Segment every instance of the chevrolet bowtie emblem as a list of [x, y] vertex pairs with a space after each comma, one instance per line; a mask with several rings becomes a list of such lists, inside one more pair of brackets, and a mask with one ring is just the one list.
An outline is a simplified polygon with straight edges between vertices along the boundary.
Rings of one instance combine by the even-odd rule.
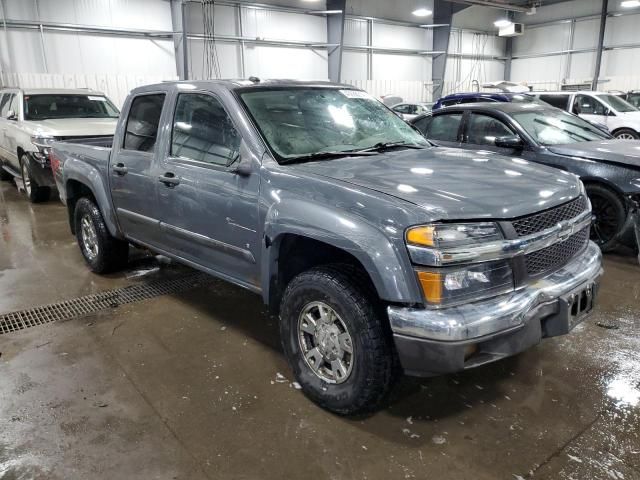
[[558, 238], [563, 241], [569, 238], [574, 232], [574, 225], [570, 224], [569, 225], [567, 224], [559, 223], [558, 226], [560, 230], [558, 234]]

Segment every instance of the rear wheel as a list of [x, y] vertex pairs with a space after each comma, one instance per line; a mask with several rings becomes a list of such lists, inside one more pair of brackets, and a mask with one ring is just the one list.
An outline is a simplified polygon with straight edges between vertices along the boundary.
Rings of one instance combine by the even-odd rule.
[[388, 330], [384, 309], [373, 293], [362, 287], [363, 283], [354, 269], [348, 266], [323, 266], [301, 273], [290, 282], [283, 296], [281, 309], [280, 330], [283, 347], [296, 379], [307, 396], [323, 408], [339, 414], [348, 415], [368, 412], [376, 409], [392, 387], [395, 375], [395, 354], [391, 334]]
[[51, 191], [50, 187], [40, 186], [35, 179], [31, 176], [29, 169], [29, 160], [27, 156], [22, 155], [20, 165], [24, 191], [31, 203], [38, 203], [43, 202], [49, 199]]
[[91, 270], [96, 273], [110, 273], [124, 268], [127, 263], [129, 246], [128, 242], [117, 239], [110, 234], [99, 209], [91, 199], [85, 197], [77, 201], [74, 213], [74, 222], [77, 241], [86, 262]]
[[586, 185], [587, 194], [592, 204], [593, 213], [595, 217], [591, 227], [591, 239], [598, 244], [602, 251], [609, 251], [613, 249], [618, 242], [618, 238], [626, 222], [626, 211], [623, 203], [621, 199], [616, 193], [609, 189], [600, 185]]
[[640, 135], [639, 133], [631, 129], [622, 128], [624, 129], [617, 130], [614, 134], [615, 139], [625, 140], [635, 140], [640, 139]]

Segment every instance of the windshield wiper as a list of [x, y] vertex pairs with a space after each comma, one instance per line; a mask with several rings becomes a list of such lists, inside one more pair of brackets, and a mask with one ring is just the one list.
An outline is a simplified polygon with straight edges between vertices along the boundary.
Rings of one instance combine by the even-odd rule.
[[300, 156], [284, 159], [280, 161], [280, 164], [285, 164], [311, 161], [327, 159], [331, 159], [342, 158], [352, 156], [368, 156], [375, 155], [375, 152], [355, 150], [353, 151], [322, 151]]
[[381, 152], [390, 149], [400, 147], [416, 149], [422, 149], [428, 147], [425, 145], [420, 145], [411, 143], [407, 143], [402, 141], [398, 141], [396, 142], [380, 142], [370, 147], [363, 149], [357, 151], [360, 152]]

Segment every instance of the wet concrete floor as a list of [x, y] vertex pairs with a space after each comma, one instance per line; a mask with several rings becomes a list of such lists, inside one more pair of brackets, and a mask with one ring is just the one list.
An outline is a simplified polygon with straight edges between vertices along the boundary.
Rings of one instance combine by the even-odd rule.
[[[0, 336], [0, 479], [402, 479], [640, 479], [640, 269], [632, 255], [608, 255], [599, 305], [594, 315], [567, 336], [548, 340], [517, 357], [460, 374], [430, 379], [401, 379], [384, 410], [366, 418], [340, 418], [319, 409], [296, 389], [279, 347], [276, 323], [267, 316], [258, 296], [220, 282], [185, 293], [159, 297], [77, 319], [40, 326]], [[89, 273], [69, 232], [64, 207], [56, 201], [31, 206], [7, 183], [0, 185], [0, 314], [180, 273], [181, 268], [139, 253], [127, 271], [104, 278]]]

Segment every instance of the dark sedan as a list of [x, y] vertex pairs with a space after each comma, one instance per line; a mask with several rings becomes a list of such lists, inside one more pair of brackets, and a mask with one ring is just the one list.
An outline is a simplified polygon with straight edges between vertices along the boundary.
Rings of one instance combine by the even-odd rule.
[[617, 140], [579, 117], [558, 109], [534, 103], [477, 103], [449, 107], [414, 119], [410, 122], [430, 140], [438, 145], [476, 150], [482, 155], [489, 151], [515, 157], [519, 160], [537, 162], [577, 174], [584, 182], [593, 207], [595, 218], [591, 235], [604, 251], [614, 248], [619, 242], [632, 244], [633, 239], [631, 213], [634, 205], [640, 198], [640, 141]]

